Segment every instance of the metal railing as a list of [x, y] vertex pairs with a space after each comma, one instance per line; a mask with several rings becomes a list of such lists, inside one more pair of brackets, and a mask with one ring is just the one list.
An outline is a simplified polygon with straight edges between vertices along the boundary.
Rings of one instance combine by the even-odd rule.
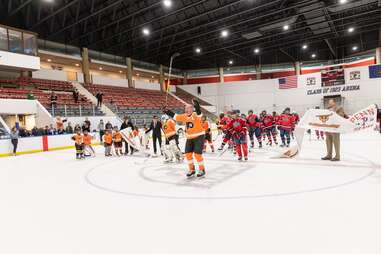
[[80, 104], [76, 106], [69, 106], [65, 105], [55, 106], [53, 104], [51, 108], [47, 108], [50, 113], [51, 113], [52, 117], [59, 116], [65, 117], [72, 116], [81, 116], [79, 117], [86, 116], [101, 116], [105, 115], [101, 109], [101, 108], [97, 107], [94, 105], [88, 106], [84, 106]]

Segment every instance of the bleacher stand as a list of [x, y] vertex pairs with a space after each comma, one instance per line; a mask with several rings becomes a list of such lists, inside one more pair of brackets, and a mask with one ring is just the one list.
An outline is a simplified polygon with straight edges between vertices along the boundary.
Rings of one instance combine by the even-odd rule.
[[[153, 115], [161, 116], [162, 110], [166, 103], [166, 94], [162, 92], [153, 90], [138, 89], [112, 86], [91, 84], [84, 87], [94, 95], [98, 93], [104, 93], [103, 102], [121, 118], [127, 115], [133, 120], [137, 126], [142, 126], [145, 124], [149, 124], [152, 119]], [[177, 112], [183, 111], [184, 104], [180, 101], [168, 94], [168, 108], [169, 108]]]
[[[14, 79], [0, 79], [0, 98], [13, 99], [27, 99], [31, 95], [43, 105], [53, 116], [57, 115], [66, 116], [81, 116], [104, 115], [102, 111], [94, 106], [87, 98], [81, 95], [79, 97], [78, 102], [75, 102], [73, 95], [74, 86], [70, 82], [39, 79], [24, 77]], [[56, 107], [52, 108], [50, 101], [51, 92], [54, 92], [58, 98]]]

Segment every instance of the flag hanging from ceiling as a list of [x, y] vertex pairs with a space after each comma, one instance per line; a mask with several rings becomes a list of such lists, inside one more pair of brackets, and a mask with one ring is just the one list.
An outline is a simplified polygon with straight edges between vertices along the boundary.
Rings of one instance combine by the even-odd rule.
[[298, 86], [298, 78], [295, 74], [294, 76], [290, 76], [282, 78], [279, 78], [279, 89], [286, 89], [297, 88]]

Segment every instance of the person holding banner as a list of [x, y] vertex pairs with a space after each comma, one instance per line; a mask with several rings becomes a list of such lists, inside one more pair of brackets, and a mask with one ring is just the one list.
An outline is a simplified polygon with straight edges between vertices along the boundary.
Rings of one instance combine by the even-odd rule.
[[[326, 141], [327, 155], [321, 159], [323, 160], [340, 161], [340, 133], [335, 133], [327, 132], [325, 133], [326, 137]], [[335, 100], [331, 98], [328, 102], [328, 108], [329, 110], [334, 112], [338, 115], [344, 118], [348, 118], [348, 117], [345, 113], [343, 108], [342, 107], [338, 107]], [[331, 157], [333, 156], [333, 146], [335, 150], [335, 157]]]

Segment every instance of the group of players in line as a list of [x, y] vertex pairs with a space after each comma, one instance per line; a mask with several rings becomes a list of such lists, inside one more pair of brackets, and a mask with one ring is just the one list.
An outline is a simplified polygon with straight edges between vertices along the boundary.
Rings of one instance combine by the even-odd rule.
[[218, 130], [223, 133], [223, 141], [219, 150], [223, 150], [226, 144], [235, 151], [233, 153], [238, 155], [238, 160], [248, 160], [248, 145], [247, 136], [250, 138], [251, 148], [254, 148], [254, 137], [258, 140], [259, 148], [263, 148], [263, 142], [267, 136], [268, 141], [267, 145], [272, 146], [273, 144], [278, 145], [277, 136], [279, 129], [281, 140], [281, 147], [289, 147], [295, 126], [300, 119], [297, 113], [291, 113], [290, 108], [286, 108], [281, 115], [277, 115], [275, 112], [271, 115], [264, 111], [259, 115], [254, 114], [253, 110], [249, 110], [248, 115], [242, 114], [238, 112], [232, 112], [227, 114], [221, 113], [217, 125]]
[[[185, 154], [188, 165], [187, 177], [197, 176], [202, 178], [205, 174], [205, 167], [203, 155], [206, 150], [208, 144], [214, 153], [214, 147], [212, 137], [212, 131], [209, 123], [205, 116], [202, 115], [200, 105], [195, 99], [192, 104], [186, 105], [184, 114], [176, 114], [170, 110], [164, 108], [163, 128], [166, 144], [162, 149], [165, 161], [169, 162], [174, 160], [178, 162], [182, 162]], [[277, 129], [279, 130], [283, 147], [288, 147], [295, 127], [299, 120], [299, 115], [290, 112], [290, 108], [286, 108], [280, 116], [275, 113], [271, 115], [264, 111], [258, 116], [251, 109], [247, 116], [238, 112], [230, 112], [226, 114], [221, 113], [217, 122], [217, 126], [219, 133], [223, 135], [223, 140], [221, 146], [218, 150], [223, 151], [226, 144], [238, 155], [238, 161], [248, 161], [248, 136], [252, 147], [254, 147], [254, 138], [255, 136], [261, 149], [266, 136], [268, 140], [268, 145], [278, 145], [277, 138]], [[111, 156], [112, 147], [114, 147], [116, 155], [122, 155], [122, 148], [123, 136], [116, 127], [113, 131], [107, 131], [103, 137], [103, 142], [105, 149], [105, 156]], [[85, 151], [88, 151], [88, 156], [95, 156], [94, 149], [90, 146], [93, 138], [88, 132], [82, 134], [79, 130], [72, 138], [75, 142], [77, 160], [85, 157]], [[184, 154], [180, 150], [178, 141], [179, 137], [176, 128], [176, 122], [181, 122], [185, 124], [185, 133], [186, 141]], [[136, 137], [140, 136], [138, 130], [131, 130], [130, 135]], [[141, 145], [146, 148], [147, 144], [141, 141]], [[194, 159], [197, 161], [198, 168], [195, 167]]]

